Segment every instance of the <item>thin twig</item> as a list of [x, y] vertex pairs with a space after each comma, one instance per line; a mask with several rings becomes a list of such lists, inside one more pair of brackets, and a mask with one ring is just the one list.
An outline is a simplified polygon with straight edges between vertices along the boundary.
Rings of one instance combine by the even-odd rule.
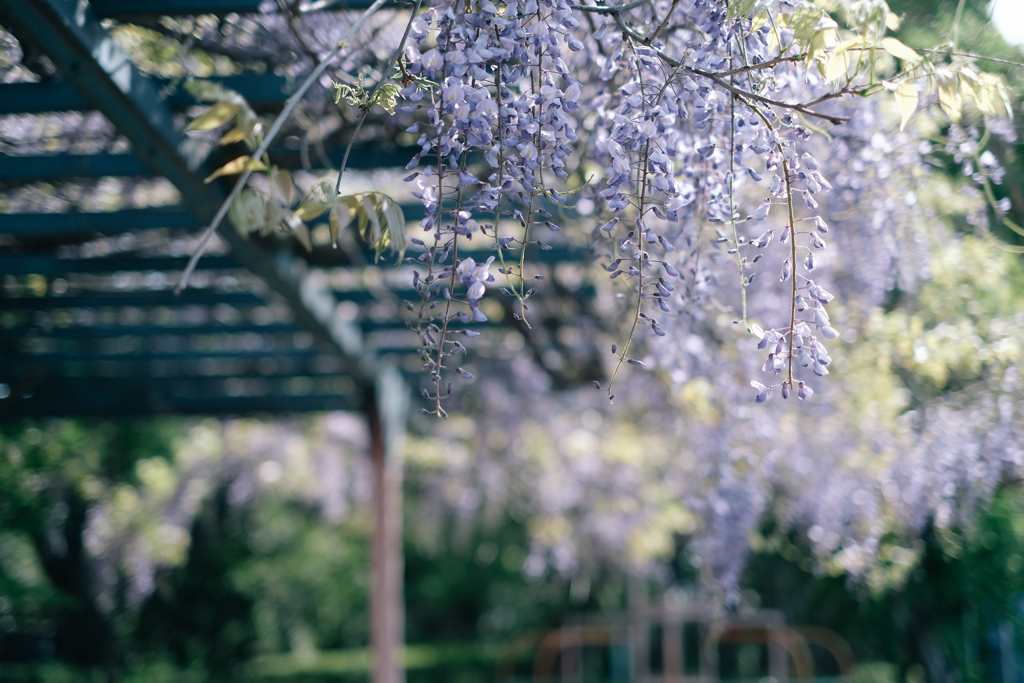
[[277, 0], [281, 15], [283, 16], [294, 38], [308, 58], [315, 64], [319, 61], [319, 56], [307, 43], [300, 33], [295, 21], [295, 16], [289, 9], [285, 3], [285, 0]]
[[942, 49], [912, 48], [918, 52], [939, 53], [954, 56], [964, 57], [1015, 66], [1024, 67], [1024, 63], [1003, 59], [988, 57], [971, 53], [947, 50]]
[[[259, 148], [250, 158], [257, 163], [267, 150], [286, 120], [313, 83], [316, 82], [332, 61], [348, 46], [348, 42], [363, 26], [388, 0], [376, 0], [350, 28], [334, 49], [322, 60], [294, 94], [287, 101], [284, 108], [274, 122]], [[204, 252], [213, 234], [225, 217], [231, 205], [240, 194], [251, 174], [251, 170], [246, 170], [236, 183], [232, 191], [222, 204], [201, 239], [186, 268], [175, 287], [174, 293], [179, 294], [185, 287], [200, 258]]]
[[[419, 12], [423, 0], [417, 0], [402, 38], [393, 56], [381, 77], [369, 95], [367, 102], [372, 102], [377, 93], [386, 81], [390, 80], [390, 76], [403, 52], [412, 24]], [[348, 143], [341, 163], [336, 184], [335, 192], [339, 195], [342, 176], [345, 170], [351, 149], [371, 107], [367, 107], [362, 113], [357, 123], [355, 130]]]
[[363, 110], [358, 120], [354, 131], [346, 147], [340, 167], [336, 183], [335, 191], [336, 195], [340, 194], [340, 187], [342, 176], [346, 168], [349, 156], [354, 143], [369, 112], [369, 108]]
[[666, 27], [670, 19], [678, 4], [679, 0], [673, 0], [671, 5], [663, 21], [657, 27], [653, 33], [648, 37], [648, 41], [652, 41], [656, 39]]

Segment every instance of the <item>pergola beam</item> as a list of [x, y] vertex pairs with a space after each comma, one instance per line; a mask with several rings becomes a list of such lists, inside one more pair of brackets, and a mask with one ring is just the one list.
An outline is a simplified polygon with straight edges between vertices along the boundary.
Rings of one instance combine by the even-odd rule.
[[[174, 127], [171, 112], [159, 96], [159, 87], [134, 67], [126, 55], [101, 26], [91, 6], [74, 0], [0, 0], [0, 13], [17, 29], [16, 33], [42, 50], [88, 102], [107, 117], [130, 141], [134, 153], [157, 175], [165, 177], [179, 189], [184, 205], [201, 225], [211, 221], [223, 196], [192, 170], [179, 152], [180, 137]], [[337, 349], [359, 384], [372, 387], [375, 362], [369, 357], [353, 358], [346, 351], [361, 351], [359, 337], [343, 324], [335, 320], [335, 310], [327, 299], [328, 293], [315, 291], [311, 283], [303, 281], [288, 264], [279, 264], [243, 238], [228, 224], [219, 231], [238, 263], [262, 279], [292, 306], [298, 324]]]

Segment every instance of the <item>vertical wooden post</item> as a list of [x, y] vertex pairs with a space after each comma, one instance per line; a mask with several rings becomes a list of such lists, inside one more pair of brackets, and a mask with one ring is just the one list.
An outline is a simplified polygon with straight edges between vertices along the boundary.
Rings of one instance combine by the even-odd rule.
[[631, 653], [629, 680], [639, 683], [651, 683], [652, 679], [650, 666], [651, 652], [650, 634], [652, 623], [652, 616], [648, 598], [646, 585], [642, 579], [631, 572], [627, 576], [628, 635]]
[[371, 605], [371, 645], [373, 653], [372, 683], [405, 683], [403, 656], [404, 624], [402, 526], [402, 458], [408, 403], [408, 391], [397, 369], [385, 369], [380, 372], [367, 404], [367, 410], [371, 440], [371, 455], [373, 478], [373, 528], [372, 543], [373, 567]]
[[684, 674], [683, 629], [682, 623], [675, 617], [666, 613], [663, 621], [662, 642], [663, 664], [663, 683], [681, 683]]

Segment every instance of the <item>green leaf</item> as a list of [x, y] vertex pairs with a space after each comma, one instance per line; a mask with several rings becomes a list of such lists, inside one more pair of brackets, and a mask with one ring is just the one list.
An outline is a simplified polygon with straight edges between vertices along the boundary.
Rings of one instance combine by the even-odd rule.
[[343, 97], [350, 105], [362, 108], [367, 108], [369, 104], [369, 94], [361, 85], [353, 86], [337, 83], [332, 83], [336, 91], [335, 103], [338, 105]]
[[252, 232], [263, 231], [267, 220], [265, 201], [262, 195], [252, 188], [245, 188], [229, 208], [228, 217], [238, 232], [244, 236]]
[[230, 89], [226, 88], [219, 83], [214, 81], [198, 79], [193, 79], [185, 83], [184, 87], [197, 101], [214, 102], [225, 102], [240, 105], [245, 105], [245, 99], [238, 93]]
[[888, 6], [884, 0], [854, 0], [848, 7], [848, 19], [851, 26], [864, 37], [869, 44], [876, 45], [884, 36], [889, 19], [890, 11]]
[[836, 51], [829, 53], [824, 72], [824, 81], [831, 82], [846, 76], [849, 68], [849, 62], [847, 54], [845, 50], [841, 51]]
[[405, 218], [402, 209], [393, 199], [382, 193], [369, 192], [339, 197], [330, 212], [329, 221], [332, 240], [336, 242], [342, 230], [355, 218], [359, 236], [369, 247], [374, 248], [376, 260], [389, 248], [402, 259], [406, 245]]
[[916, 109], [919, 101], [919, 97], [913, 83], [905, 81], [897, 86], [894, 93], [901, 116], [901, 123], [900, 130], [903, 131], [907, 123]]
[[390, 115], [394, 115], [397, 102], [397, 98], [401, 90], [400, 86], [394, 83], [388, 83], [381, 86], [374, 97], [373, 104], [378, 104], [384, 108]]
[[337, 204], [330, 210], [329, 217], [329, 224], [332, 244], [336, 245], [341, 232], [351, 221], [355, 213], [346, 200], [349, 198], [340, 198]]
[[308, 252], [312, 252], [312, 244], [310, 232], [308, 226], [302, 222], [292, 222], [291, 227], [292, 231], [296, 238]]
[[242, 109], [241, 105], [225, 102], [219, 102], [202, 114], [194, 119], [186, 129], [186, 131], [206, 131], [218, 128], [236, 116]]
[[224, 145], [245, 140], [251, 145], [255, 145], [254, 132], [258, 120], [253, 110], [239, 93], [224, 87], [217, 82], [194, 79], [186, 83], [184, 88], [200, 101], [219, 103], [195, 120], [189, 128], [191, 130], [211, 130], [227, 122], [230, 115], [216, 123], [221, 117], [213, 112], [227, 113], [230, 107], [235, 107], [235, 127], [221, 138], [220, 144]]
[[775, 17], [767, 36], [767, 47], [766, 54], [770, 55], [776, 48], [780, 49], [781, 55], [781, 32], [783, 28], [787, 26], [786, 19], [788, 15], [780, 14]]
[[238, 174], [247, 171], [259, 171], [267, 169], [266, 165], [261, 161], [252, 158], [248, 156], [241, 156], [219, 168], [212, 174], [204, 180], [205, 184], [221, 176]]
[[[367, 223], [362, 223], [363, 235], [365, 240], [369, 243], [376, 246], [381, 242], [384, 236], [381, 229], [380, 221], [378, 217], [377, 208], [374, 202], [376, 195], [375, 193], [368, 193], [362, 197], [361, 201], [363, 213], [367, 218]], [[370, 232], [366, 232], [367, 225], [371, 228]]]
[[754, 17], [747, 35], [749, 35], [761, 29], [768, 21], [768, 11], [762, 11]]
[[897, 39], [892, 37], [885, 37], [881, 42], [881, 47], [887, 52], [897, 58], [907, 62], [915, 62], [921, 59], [920, 55], [912, 49]]
[[808, 66], [826, 55], [830, 44], [834, 44], [838, 39], [838, 32], [834, 29], [823, 29], [815, 32], [807, 43], [807, 53], [806, 62]]
[[998, 116], [1005, 112], [1006, 116], [1013, 116], [1009, 91], [1004, 80], [1000, 75], [985, 72], [981, 72], [977, 74], [978, 81], [977, 104], [982, 111]]
[[399, 204], [389, 197], [385, 197], [382, 205], [384, 208], [382, 213], [386, 226], [390, 245], [393, 251], [397, 253], [399, 262], [404, 256], [406, 241], [406, 227], [404, 213]]
[[818, 32], [838, 28], [838, 24], [822, 9], [814, 6], [805, 4], [796, 8], [791, 15], [789, 23], [794, 31], [794, 37], [799, 41], [804, 42], [811, 41]]
[[296, 210], [296, 214], [303, 220], [311, 220], [318, 217], [330, 209], [336, 204], [337, 200], [333, 184], [327, 181], [322, 181], [313, 185]]
[[266, 223], [261, 235], [267, 235], [276, 230], [280, 230], [285, 223], [288, 216], [287, 209], [279, 203], [275, 201], [266, 201], [267, 216]]
[[848, 40], [841, 42], [833, 48], [827, 53], [828, 61], [826, 62], [824, 74], [826, 82], [831, 82], [846, 75], [852, 62], [847, 52], [851, 48], [861, 46], [864, 42], [863, 38], [859, 36]]
[[962, 113], [962, 100], [958, 90], [958, 77], [947, 69], [943, 69], [936, 72], [938, 87], [939, 103], [942, 108], [954, 123], [960, 120]]
[[271, 173], [273, 196], [279, 199], [284, 206], [291, 207], [295, 202], [297, 193], [292, 176], [289, 171], [275, 168]]
[[754, 8], [758, 4], [758, 0], [735, 0], [729, 3], [727, 16], [729, 20], [747, 16]]
[[242, 141], [248, 138], [251, 133], [251, 130], [247, 130], [241, 127], [237, 126], [230, 130], [221, 137], [219, 144], [222, 146]]

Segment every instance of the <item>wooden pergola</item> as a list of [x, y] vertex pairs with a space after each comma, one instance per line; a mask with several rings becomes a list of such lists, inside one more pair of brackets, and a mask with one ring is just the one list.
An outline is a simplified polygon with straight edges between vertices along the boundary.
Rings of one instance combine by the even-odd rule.
[[[420, 294], [359, 276], [373, 253], [318, 246], [308, 253], [294, 241], [278, 237], [245, 239], [226, 223], [218, 231], [221, 249], [202, 257], [190, 288], [176, 296], [170, 289], [190, 257], [180, 246], [210, 222], [231, 186], [203, 183], [213, 166], [211, 159], [194, 159], [185, 152], [179, 111], [197, 104], [182, 88], [162, 98], [165, 83], [138, 70], [101, 23], [106, 19], [129, 22], [166, 16], [259, 12], [261, 0], [0, 0], [0, 22], [19, 42], [48, 57], [61, 77], [0, 85], [0, 116], [98, 110], [131, 145], [128, 153], [0, 155], [0, 191], [31, 183], [122, 177], [163, 177], [180, 192], [180, 205], [93, 213], [4, 213], [0, 221], [0, 421], [22, 417], [181, 414], [227, 415], [345, 410], [363, 411], [369, 424], [375, 487], [373, 550], [372, 642], [376, 658], [374, 683], [400, 683], [404, 680], [399, 651], [403, 629], [400, 491], [402, 442], [411, 395], [404, 374], [417, 369], [416, 336], [406, 329], [401, 303]], [[553, 280], [563, 306], [530, 333], [506, 314], [504, 323], [521, 331], [535, 357], [568, 352], [556, 329], [581, 308], [587, 287], [561, 285]], [[242, 94], [258, 112], [278, 111], [290, 94], [287, 78], [266, 72], [213, 79]], [[355, 146], [348, 168], [402, 167], [415, 150], [381, 140]], [[580, 251], [558, 246], [531, 254], [534, 264], [581, 263]], [[567, 383], [593, 379], [601, 364], [591, 360], [555, 375]], [[276, 164], [300, 168], [299, 153], [279, 147], [271, 150]], [[366, 0], [325, 3], [338, 13], [367, 7]], [[338, 165], [345, 149], [340, 145], [324, 150], [331, 164]], [[423, 217], [422, 205], [403, 207], [410, 221]], [[463, 254], [485, 261], [489, 249]]]

